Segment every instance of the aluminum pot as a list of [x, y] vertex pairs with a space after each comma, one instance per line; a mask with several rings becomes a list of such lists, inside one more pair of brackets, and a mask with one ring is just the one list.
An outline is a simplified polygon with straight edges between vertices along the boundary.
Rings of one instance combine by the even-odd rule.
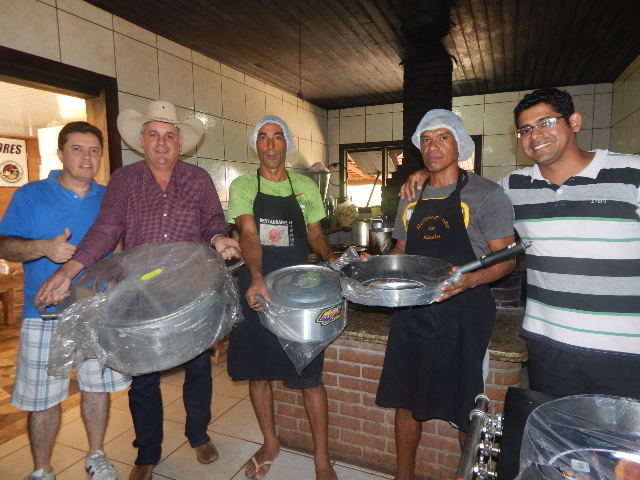
[[273, 301], [267, 303], [260, 299], [265, 311], [259, 313], [261, 323], [282, 340], [304, 343], [328, 343], [339, 335], [346, 324], [346, 302], [342, 297], [338, 273], [328, 267], [313, 265], [297, 265], [276, 270], [267, 275], [264, 280]]
[[[83, 308], [78, 316], [81, 322], [76, 330], [88, 329], [89, 335], [96, 343], [96, 356], [113, 369], [132, 375], [136, 375], [168, 369], [188, 361], [225, 336], [239, 319], [239, 294], [222, 259], [208, 244], [187, 242], [162, 242], [142, 245], [112, 256], [87, 269], [75, 283], [68, 301], [71, 305], [68, 310]], [[69, 323], [64, 310], [41, 315], [45, 319], [61, 317], [61, 322]], [[102, 299], [97, 309], [91, 299]]]
[[355, 246], [364, 247], [369, 247], [369, 242], [370, 222], [365, 220], [354, 220], [351, 225], [352, 238], [352, 242]]

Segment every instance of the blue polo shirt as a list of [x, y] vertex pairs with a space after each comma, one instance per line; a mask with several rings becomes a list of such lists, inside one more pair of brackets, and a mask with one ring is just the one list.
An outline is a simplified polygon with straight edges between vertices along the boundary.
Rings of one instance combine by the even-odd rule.
[[[58, 180], [61, 170], [56, 170], [51, 172], [47, 179], [28, 183], [15, 192], [4, 216], [0, 222], [0, 234], [32, 239], [47, 239], [62, 234], [67, 226], [72, 234], [68, 241], [75, 245], [79, 244], [97, 216], [106, 187], [99, 185], [94, 181], [86, 195], [82, 197], [62, 186]], [[42, 283], [59, 268], [60, 264], [55, 263], [46, 258], [42, 258], [24, 263], [25, 279], [25, 303], [23, 318], [37, 318], [39, 315], [34, 303], [35, 294]]]

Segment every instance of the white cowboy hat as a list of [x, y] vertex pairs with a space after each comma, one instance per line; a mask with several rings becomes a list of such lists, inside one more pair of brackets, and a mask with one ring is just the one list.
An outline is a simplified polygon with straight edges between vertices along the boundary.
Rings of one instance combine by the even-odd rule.
[[156, 121], [173, 124], [180, 130], [182, 138], [182, 146], [181, 153], [189, 152], [199, 143], [205, 131], [205, 127], [201, 121], [194, 117], [182, 122], [178, 121], [176, 109], [174, 105], [169, 102], [159, 100], [155, 100], [150, 103], [147, 109], [146, 116], [133, 109], [126, 109], [119, 113], [117, 120], [118, 131], [125, 142], [135, 149], [141, 152], [140, 135], [143, 125], [151, 121]]

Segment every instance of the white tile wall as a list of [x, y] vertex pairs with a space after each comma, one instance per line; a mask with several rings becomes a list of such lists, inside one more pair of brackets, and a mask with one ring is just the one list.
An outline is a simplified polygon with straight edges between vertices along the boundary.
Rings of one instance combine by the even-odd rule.
[[[509, 171], [532, 163], [523, 153], [514, 134], [513, 110], [517, 103], [529, 91], [453, 97], [452, 110], [462, 117], [470, 134], [483, 136], [483, 175], [496, 180]], [[630, 104], [640, 106], [640, 82], [634, 83], [640, 76], [640, 60], [634, 70], [626, 72], [627, 81], [617, 86], [611, 83], [582, 85], [565, 87], [573, 96], [575, 107], [583, 116], [583, 127], [578, 137], [579, 145], [584, 149], [609, 148], [610, 140], [621, 142], [626, 135], [610, 132], [613, 111], [618, 101], [621, 117], [623, 107], [629, 109], [621, 95], [616, 95], [615, 90], [623, 91]], [[328, 111], [328, 162], [339, 162], [339, 144], [402, 139], [402, 103], [361, 107]], [[385, 129], [374, 123], [388, 111], [392, 111], [392, 122], [391, 135], [382, 135]], [[624, 127], [629, 132], [633, 131], [633, 120], [640, 122], [640, 110], [634, 116], [630, 116]], [[635, 136], [640, 143], [640, 130]]]
[[173, 103], [177, 106], [193, 109], [194, 105], [193, 68], [192, 63], [181, 58], [159, 50], [158, 55], [159, 78], [160, 90], [160, 98]]
[[393, 139], [393, 112], [384, 112], [386, 113], [365, 114], [365, 142], [374, 142], [389, 141]]
[[[80, 0], [48, 0], [44, 2], [33, 0], [0, 0], [3, 13], [0, 17], [0, 45], [10, 48], [72, 65], [116, 78], [118, 83], [120, 109], [131, 108], [144, 112], [150, 100], [161, 98], [177, 104], [181, 118], [196, 116], [206, 123], [205, 138], [194, 152], [189, 152], [184, 160], [204, 166], [213, 177], [223, 202], [227, 199], [229, 184], [237, 175], [255, 170], [258, 159], [247, 143], [247, 135], [258, 118], [267, 113], [283, 117], [296, 136], [303, 136], [303, 142], [296, 138], [297, 147], [303, 150], [287, 157], [287, 166], [300, 169], [316, 161], [327, 162], [328, 136], [327, 111], [197, 52]], [[127, 164], [143, 158], [123, 143], [123, 162]]]
[[154, 47], [128, 37], [116, 33], [114, 36], [115, 44], [115, 53], [118, 87], [120, 91], [125, 92], [147, 98], [154, 99], [159, 98], [158, 64], [157, 51]]
[[[610, 143], [610, 149], [617, 152], [640, 154], [640, 56], [638, 56], [613, 83], [612, 104]], [[594, 144], [596, 139], [594, 134]]]
[[85, 19], [109, 29], [113, 29], [113, 15], [82, 0], [57, 0], [57, 5], [58, 9], [72, 14]]
[[58, 24], [60, 39], [61, 62], [110, 76], [115, 76], [114, 36], [113, 31], [81, 18], [59, 10], [58, 15]]
[[156, 46], [157, 44], [156, 34], [153, 33], [128, 21], [117, 16], [113, 16], [113, 21], [114, 31], [144, 43], [146, 43], [152, 46]]
[[195, 111], [202, 112], [222, 118], [222, 84], [220, 74], [214, 72], [194, 64], [193, 69]]

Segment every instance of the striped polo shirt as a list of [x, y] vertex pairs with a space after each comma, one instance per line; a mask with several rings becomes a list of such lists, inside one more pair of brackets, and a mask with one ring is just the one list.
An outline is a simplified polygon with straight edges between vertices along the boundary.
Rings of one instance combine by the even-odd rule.
[[516, 230], [522, 239], [534, 243], [527, 251], [527, 302], [522, 335], [533, 339], [557, 342], [559, 347], [577, 347], [596, 350], [640, 354], [640, 156], [613, 153], [596, 149], [594, 158], [585, 169], [559, 186], [552, 184], [542, 176], [537, 165], [512, 172], [500, 182], [513, 204]]

